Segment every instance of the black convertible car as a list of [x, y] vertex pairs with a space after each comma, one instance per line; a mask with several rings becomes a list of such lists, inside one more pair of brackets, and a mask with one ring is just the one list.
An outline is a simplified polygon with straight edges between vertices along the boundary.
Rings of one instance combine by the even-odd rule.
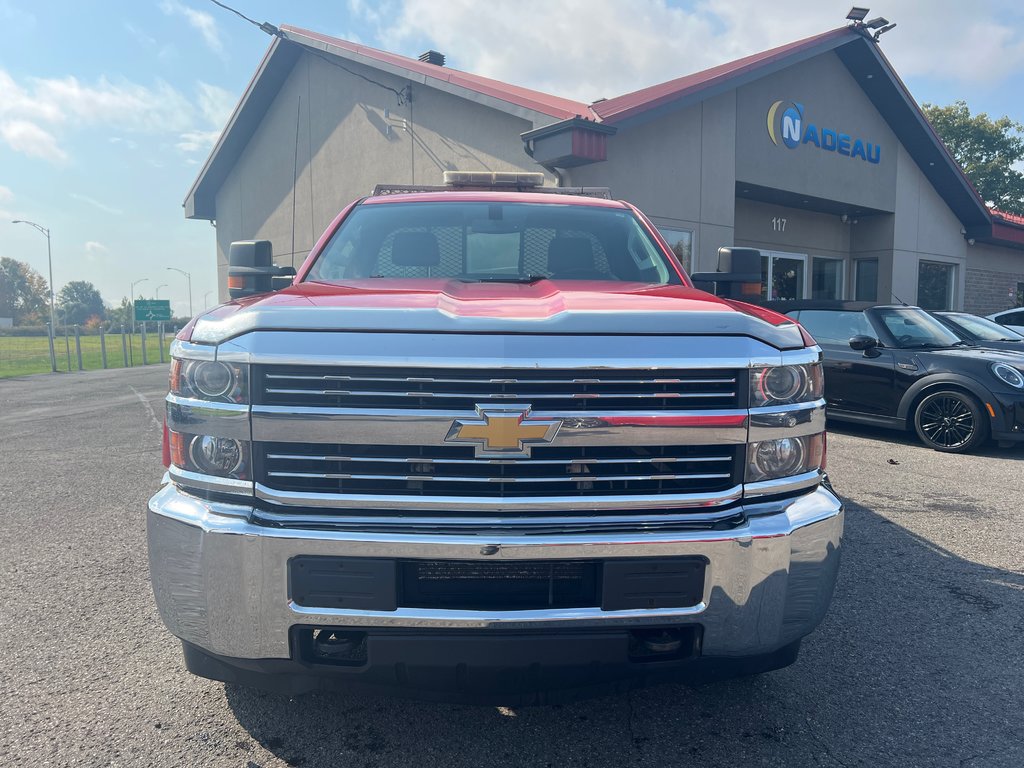
[[1024, 440], [1024, 354], [975, 346], [954, 333], [925, 310], [907, 306], [875, 306], [864, 302], [784, 301], [765, 305], [800, 322], [817, 341], [824, 352], [825, 392], [829, 417], [900, 429], [914, 429], [925, 444], [939, 451], [966, 452], [981, 446], [991, 435], [1003, 445]]

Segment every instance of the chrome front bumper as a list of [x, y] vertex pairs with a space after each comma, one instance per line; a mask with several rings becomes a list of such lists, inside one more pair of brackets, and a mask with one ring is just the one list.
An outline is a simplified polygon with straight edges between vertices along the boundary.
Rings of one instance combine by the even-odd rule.
[[[181, 639], [216, 655], [245, 659], [282, 659], [290, 657], [289, 632], [293, 625], [361, 627], [550, 629], [593, 627], [700, 624], [703, 628], [703, 656], [742, 657], [771, 652], [810, 633], [824, 617], [835, 584], [843, 526], [842, 503], [824, 487], [769, 507], [760, 503], [744, 525], [727, 531], [639, 531], [630, 534], [592, 533], [536, 535], [431, 535], [272, 528], [248, 522], [250, 508], [205, 501], [180, 492], [173, 484], [166, 484], [149, 502], [148, 535], [151, 576], [159, 612], [168, 629]], [[538, 610], [504, 612], [400, 608], [395, 611], [363, 611], [301, 607], [289, 600], [288, 561], [298, 555], [467, 560], [500, 558], [525, 560], [703, 556], [708, 562], [703, 600], [690, 607], [647, 610], [604, 611], [598, 608]]]

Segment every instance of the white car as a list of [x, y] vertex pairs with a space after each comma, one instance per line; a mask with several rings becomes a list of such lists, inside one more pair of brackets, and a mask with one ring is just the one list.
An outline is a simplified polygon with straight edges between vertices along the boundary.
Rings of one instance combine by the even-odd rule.
[[992, 320], [1005, 327], [1024, 335], [1024, 307], [1019, 307], [988, 315], [988, 319]]

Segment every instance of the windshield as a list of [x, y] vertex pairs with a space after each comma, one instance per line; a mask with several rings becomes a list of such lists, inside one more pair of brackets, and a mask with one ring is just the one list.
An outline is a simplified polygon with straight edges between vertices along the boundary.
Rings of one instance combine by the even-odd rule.
[[434, 202], [373, 204], [357, 207], [338, 229], [310, 269], [308, 280], [335, 282], [372, 278], [387, 279], [460, 279], [470, 281], [532, 282], [543, 279], [624, 281], [651, 284], [680, 283], [680, 279], [632, 211], [611, 208], [553, 204], [442, 201]]
[[948, 347], [966, 344], [954, 332], [923, 310], [912, 308], [875, 308], [874, 312], [876, 316], [885, 326], [894, 339], [898, 348]]
[[987, 319], [966, 313], [943, 314], [944, 319], [963, 329], [976, 339], [983, 341], [1024, 341], [1024, 337], [1007, 328]]

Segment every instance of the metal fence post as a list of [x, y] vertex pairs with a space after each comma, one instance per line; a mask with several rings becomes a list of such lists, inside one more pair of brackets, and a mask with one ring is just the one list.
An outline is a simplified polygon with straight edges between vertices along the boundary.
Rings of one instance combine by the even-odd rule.
[[71, 362], [70, 353], [69, 336], [67, 323], [65, 317], [65, 323], [64, 330], [66, 350], [66, 354], [67, 372], [71, 372]]
[[147, 355], [147, 351], [146, 347], [147, 335], [146, 323], [144, 320], [141, 324], [141, 338], [142, 360], [142, 365], [144, 366], [148, 364]]
[[48, 335], [48, 342], [51, 365], [52, 372], [57, 372], [57, 368], [54, 345], [54, 329], [51, 323], [47, 323]]
[[100, 333], [101, 359], [103, 370], [108, 368], [106, 347], [105, 340], [105, 330], [101, 324], [99, 329]]
[[79, 371], [83, 371], [83, 364], [80, 337], [80, 327], [76, 324], [74, 328], [76, 343], [76, 350], [77, 366]]
[[129, 359], [128, 350], [125, 332], [125, 327], [123, 324], [120, 326], [121, 332], [122, 349], [123, 357], [123, 366], [128, 368], [129, 364]]
[[158, 326], [159, 360], [161, 364], [165, 364], [165, 346], [164, 327], [164, 323], [160, 322]]

